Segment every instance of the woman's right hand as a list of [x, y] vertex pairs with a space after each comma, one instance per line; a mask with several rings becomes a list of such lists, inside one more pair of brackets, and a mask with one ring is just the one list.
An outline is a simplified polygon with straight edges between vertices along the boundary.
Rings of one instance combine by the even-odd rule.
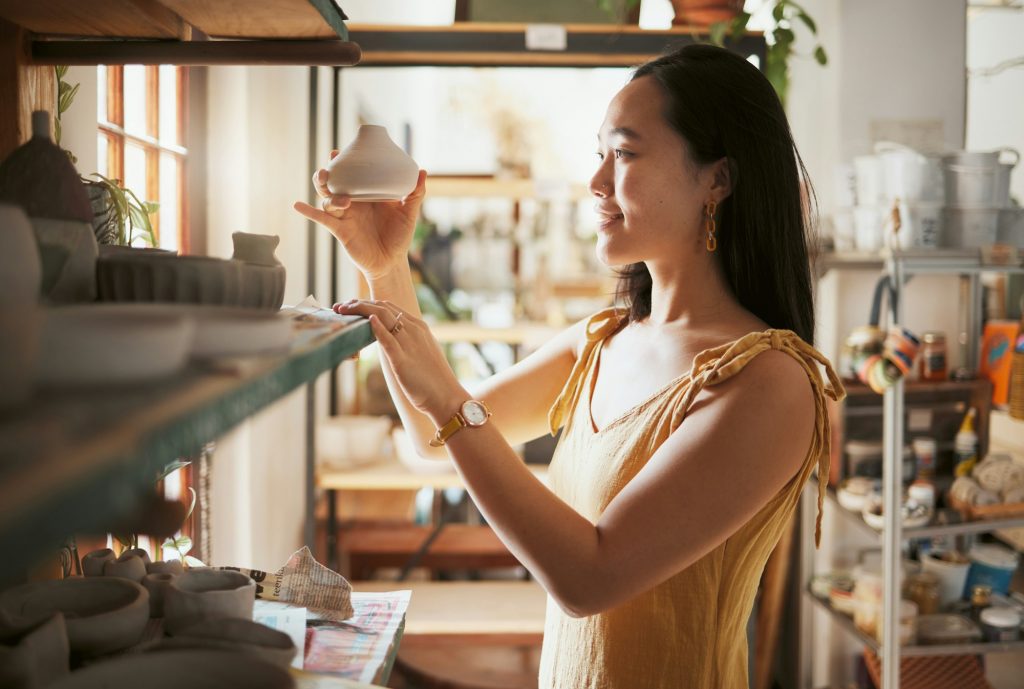
[[[420, 170], [415, 189], [401, 201], [353, 202], [348, 195], [333, 195], [327, 188], [328, 172], [320, 168], [313, 176], [313, 183], [322, 201], [321, 210], [303, 202], [296, 202], [293, 207], [302, 215], [324, 226], [341, 242], [349, 256], [368, 281], [385, 276], [396, 266], [405, 261], [425, 192], [426, 171]], [[334, 158], [339, 151], [332, 151], [330, 157]]]

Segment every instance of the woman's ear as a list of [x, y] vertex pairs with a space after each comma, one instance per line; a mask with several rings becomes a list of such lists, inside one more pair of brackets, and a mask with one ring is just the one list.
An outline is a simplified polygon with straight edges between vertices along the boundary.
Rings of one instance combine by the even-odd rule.
[[730, 196], [734, 187], [737, 171], [735, 165], [732, 160], [727, 157], [724, 157], [711, 164], [712, 170], [712, 184], [710, 190], [714, 197], [716, 202], [720, 203]]

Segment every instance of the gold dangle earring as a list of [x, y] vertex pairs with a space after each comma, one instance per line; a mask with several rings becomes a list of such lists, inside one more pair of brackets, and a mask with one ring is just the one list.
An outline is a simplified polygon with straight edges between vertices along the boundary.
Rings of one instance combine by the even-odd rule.
[[715, 235], [716, 229], [716, 225], [714, 215], [718, 204], [712, 200], [706, 206], [705, 213], [706, 247], [708, 252], [714, 252], [717, 248], [717, 240]]

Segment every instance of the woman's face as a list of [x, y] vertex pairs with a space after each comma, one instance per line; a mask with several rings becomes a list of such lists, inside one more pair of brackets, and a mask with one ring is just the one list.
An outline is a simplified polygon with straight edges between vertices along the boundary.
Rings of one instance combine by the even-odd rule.
[[597, 255], [605, 265], [620, 265], [663, 259], [675, 261], [704, 246], [700, 228], [705, 204], [714, 197], [711, 188], [713, 174], [701, 169], [692, 161], [685, 141], [664, 119], [665, 99], [660, 86], [651, 76], [631, 80], [611, 101], [598, 135], [598, 153], [600, 164], [589, 185], [599, 217]]

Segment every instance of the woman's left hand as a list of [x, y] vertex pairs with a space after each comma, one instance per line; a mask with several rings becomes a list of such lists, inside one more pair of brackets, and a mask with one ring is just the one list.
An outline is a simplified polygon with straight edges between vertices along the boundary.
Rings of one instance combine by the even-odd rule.
[[415, 408], [433, 418], [447, 419], [469, 395], [457, 380], [439, 345], [424, 321], [400, 310], [397, 306], [387, 301], [353, 300], [333, 307], [338, 314], [364, 316], [369, 318], [373, 332], [392, 371], [406, 397]]

